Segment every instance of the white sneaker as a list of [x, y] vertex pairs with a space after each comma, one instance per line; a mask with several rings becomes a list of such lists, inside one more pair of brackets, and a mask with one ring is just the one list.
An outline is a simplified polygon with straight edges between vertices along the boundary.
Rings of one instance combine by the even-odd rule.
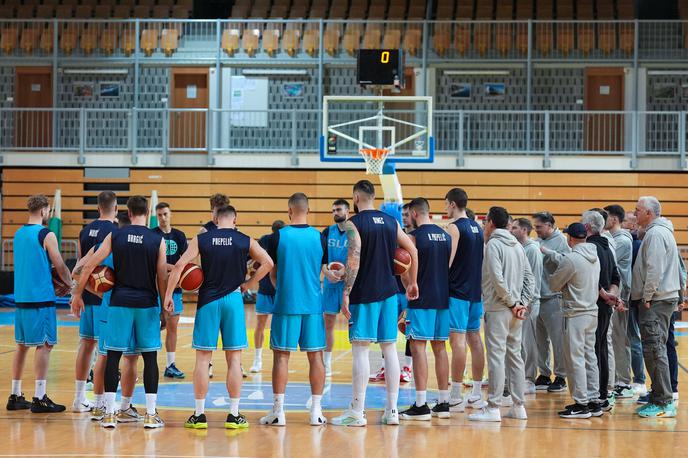
[[315, 411], [311, 410], [310, 415], [310, 425], [313, 426], [322, 426], [327, 424], [327, 420], [325, 416], [323, 415], [321, 410]]
[[678, 403], [679, 399], [679, 394], [678, 392], [674, 392], [672, 395], [673, 401], [676, 403]]
[[329, 363], [325, 363], [325, 376], [327, 377], [331, 377], [332, 375], [332, 366], [331, 362]]
[[632, 387], [636, 395], [643, 396], [647, 394], [647, 388], [645, 384], [632, 383]]
[[116, 415], [117, 422], [122, 423], [129, 423], [138, 422], [144, 420], [144, 417], [141, 416], [133, 405], [131, 405], [125, 410], [119, 410]]
[[405, 366], [401, 369], [400, 374], [400, 382], [405, 383], [407, 383], [411, 381], [412, 377], [412, 373], [411, 369], [407, 366]]
[[524, 389], [524, 393], [525, 395], [529, 395], [536, 394], [537, 390], [536, 389], [536, 385], [532, 382], [527, 380]]
[[450, 412], [457, 412], [461, 413], [465, 412], [466, 404], [462, 398], [458, 398], [460, 399], [450, 399], [449, 402]]
[[392, 409], [388, 410], [386, 409], [383, 415], [381, 420], [382, 424], [389, 425], [399, 425], [400, 423], [398, 409]]
[[107, 412], [103, 417], [101, 423], [102, 428], [112, 429], [116, 428], [117, 424], [117, 421], [114, 413], [107, 414]]
[[468, 419], [472, 421], [491, 422], [501, 422], [501, 417], [500, 412], [498, 408], [494, 408], [484, 407], [479, 412], [468, 415]]
[[209, 378], [213, 378], [213, 364], [211, 363], [209, 363], [208, 374], [209, 374]]
[[80, 413], [89, 412], [96, 406], [92, 402], [85, 398], [81, 401], [74, 400], [72, 406], [72, 412]]
[[501, 406], [504, 407], [510, 407], [514, 405], [513, 402], [512, 396], [510, 395], [506, 396], [502, 396], [501, 401]]
[[476, 395], [470, 394], [466, 400], [467, 407], [473, 409], [481, 409], [486, 407], [487, 406], [487, 402], [483, 400], [482, 399], [481, 395]]
[[260, 373], [262, 370], [262, 360], [255, 360], [253, 363], [253, 364], [250, 369], [250, 373]]
[[332, 418], [331, 424], [338, 426], [342, 426], [363, 427], [367, 425], [367, 420], [364, 412], [357, 412], [350, 408], [345, 411], [339, 416]]
[[286, 426], [286, 418], [283, 411], [278, 413], [271, 412], [267, 415], [260, 418], [259, 424], [263, 425], [276, 426]]
[[527, 414], [524, 406], [523, 405], [517, 406], [513, 405], [509, 410], [505, 416], [507, 418], [509, 418], [521, 420], [527, 420]]

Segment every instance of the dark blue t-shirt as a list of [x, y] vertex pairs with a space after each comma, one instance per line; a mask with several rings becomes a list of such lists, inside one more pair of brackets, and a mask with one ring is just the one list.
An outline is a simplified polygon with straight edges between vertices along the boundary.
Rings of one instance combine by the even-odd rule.
[[130, 225], [112, 232], [112, 249], [115, 278], [115, 284], [111, 299], [111, 306], [117, 306], [137, 308], [144, 308], [158, 306], [157, 271], [158, 258], [162, 237], [151, 229], [140, 225]]
[[[96, 244], [100, 244], [110, 233], [117, 229], [117, 225], [111, 221], [105, 220], [94, 220], [83, 228], [79, 234], [79, 241], [81, 253], [81, 256], [85, 256]], [[87, 291], [84, 291], [82, 297], [85, 304], [90, 305], [101, 305], [101, 298]]]
[[233, 292], [245, 281], [247, 270], [247, 265], [251, 238], [235, 229], [223, 228], [209, 231], [198, 235], [198, 244], [204, 278], [204, 282], [200, 288], [197, 304], [198, 308], [211, 302], [219, 299]]
[[472, 302], [481, 302], [481, 274], [482, 270], [484, 238], [482, 229], [478, 223], [468, 218], [461, 218], [452, 223], [458, 228], [460, 235], [457, 250], [449, 272], [449, 293], [450, 297]]
[[212, 221], [209, 221], [202, 225], [204, 226], [201, 226], [207, 230], [205, 231], [210, 231], [216, 229], [217, 229], [217, 225]]
[[349, 219], [357, 227], [361, 240], [361, 248], [360, 265], [358, 273], [350, 294], [350, 304], [363, 304], [381, 301], [397, 294], [398, 288], [393, 269], [393, 262], [394, 252], [397, 246], [397, 233], [399, 225], [396, 219], [378, 210], [364, 210]]
[[[258, 293], [269, 296], [275, 296], [275, 289], [270, 279], [270, 274], [268, 274], [259, 281], [259, 288]], [[261, 247], [268, 252], [268, 241], [272, 234], [268, 234], [261, 237], [258, 242]]]
[[418, 309], [448, 309], [449, 290], [448, 285], [449, 262], [451, 255], [451, 236], [435, 224], [423, 224], [410, 234], [415, 237], [418, 254], [418, 277], [419, 299], [409, 301], [409, 308]]
[[[168, 233], [163, 232], [160, 227], [157, 227], [153, 230], [164, 238], [166, 245], [166, 250], [167, 264], [175, 265], [181, 257], [188, 247], [188, 242], [184, 232], [174, 228]], [[182, 292], [182, 288], [175, 288], [174, 292], [178, 293]]]

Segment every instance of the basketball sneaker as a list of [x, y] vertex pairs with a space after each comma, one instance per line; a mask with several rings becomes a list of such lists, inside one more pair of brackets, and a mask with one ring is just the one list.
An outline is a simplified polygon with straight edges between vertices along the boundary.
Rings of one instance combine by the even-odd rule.
[[243, 365], [240, 365], [240, 369], [242, 374], [242, 378], [248, 378], [248, 374], [246, 372], [243, 367]]
[[655, 404], [649, 403], [643, 406], [636, 410], [638, 415], [644, 418], [675, 418], [677, 413], [675, 403], [672, 402], [664, 406], [662, 406]]
[[244, 415], [240, 413], [236, 416], [230, 413], [227, 416], [224, 427], [227, 429], [245, 429], [249, 427], [249, 424]]
[[350, 406], [347, 410], [342, 413], [342, 415], [332, 418], [331, 423], [337, 426], [342, 426], [363, 427], [367, 425], [367, 421], [366, 417], [365, 412], [358, 412], [354, 411]]
[[319, 411], [315, 411], [311, 410], [310, 415], [310, 425], [313, 426], [320, 426], [325, 425], [327, 424], [327, 420], [320, 409], [317, 410]]
[[143, 424], [144, 428], [149, 429], [159, 428], [164, 427], [165, 423], [156, 411], [155, 414], [151, 415], [147, 413], [145, 415]]
[[101, 421], [105, 415], [105, 410], [104, 406], [96, 406], [91, 412], [91, 417], [90, 417], [92, 421]]
[[79, 413], [89, 412], [94, 408], [94, 404], [92, 403], [87, 399], [83, 399], [82, 401], [77, 401], [76, 398], [73, 402], [73, 403], [71, 408], [72, 412]]
[[575, 404], [567, 405], [563, 411], [558, 412], [559, 417], [566, 419], [586, 419], [591, 417], [591, 413], [589, 409], [588, 405], [584, 405], [576, 403]]
[[526, 409], [523, 405], [513, 405], [505, 415], [505, 418], [508, 418], [520, 420], [528, 420]]
[[[208, 370], [209, 378], [213, 378], [213, 364], [211, 363], [209, 363], [209, 368]], [[242, 371], [243, 373], [243, 370]]]
[[114, 413], [110, 414], [106, 413], [102, 419], [101, 423], [101, 427], [108, 429], [112, 429], [116, 428], [117, 424], [117, 422], [116, 417]]
[[565, 390], [567, 386], [565, 379], [562, 377], [555, 377], [554, 381], [547, 389], [548, 392], [561, 392]]
[[432, 413], [427, 403], [421, 406], [417, 406], [415, 403], [406, 410], [401, 412], [399, 416], [401, 420], [422, 421], [431, 421]]
[[501, 399], [501, 406], [504, 407], [510, 407], [514, 405], [512, 397], [508, 390], [508, 389], [505, 388]]
[[619, 385], [615, 387], [614, 392], [616, 398], [621, 399], [631, 398], [635, 395], [633, 388], [630, 386]]
[[119, 423], [130, 423], [137, 422], [142, 420], [141, 416], [133, 405], [130, 405], [127, 409], [123, 411], [121, 410], [116, 413], [116, 418]]
[[649, 390], [643, 395], [639, 396], [636, 402], [638, 404], [645, 405], [643, 404], [648, 404], [650, 399], [651, 394], [651, 390]]
[[201, 414], [197, 416], [197, 415], [193, 414], [188, 418], [184, 424], [184, 428], [191, 429], [207, 429], [208, 425], [207, 420], [205, 414]]
[[442, 419], [451, 418], [451, 413], [450, 406], [449, 402], [445, 402], [441, 403], [437, 403], [431, 410], [431, 415], [438, 418]]
[[472, 421], [491, 422], [501, 422], [501, 416], [500, 412], [498, 408], [491, 408], [486, 406], [486, 407], [481, 408], [478, 412], [468, 415], [468, 419]]
[[482, 399], [481, 395], [478, 395], [470, 394], [466, 400], [466, 407], [473, 409], [482, 409], [486, 407], [487, 406], [487, 402]]
[[9, 396], [6, 406], [6, 409], [11, 411], [18, 410], [23, 410], [31, 408], [31, 402], [27, 401], [22, 392], [21, 396], [13, 394]]
[[370, 376], [369, 378], [369, 382], [384, 382], [385, 380], [385, 368], [381, 367], [376, 374]]
[[466, 402], [461, 398], [457, 399], [450, 399], [448, 403], [450, 412], [454, 412], [463, 413], [465, 410], [466, 406]]
[[412, 378], [412, 374], [411, 370], [408, 366], [404, 366], [401, 371], [400, 374], [400, 382], [405, 383], [406, 383], [410, 382]]
[[596, 402], [589, 402], [587, 406], [591, 416], [594, 417], [601, 417], [604, 413], [604, 412], [600, 404]]
[[543, 375], [539, 375], [541, 376], [538, 376], [535, 382], [536, 390], [539, 391], [547, 391], [548, 389], [552, 383], [551, 378]]
[[635, 383], [633, 383], [632, 386], [634, 393], [641, 396], [646, 394], [647, 392], [647, 388], [645, 384]]
[[386, 409], [382, 416], [381, 420], [382, 424], [387, 425], [399, 425], [399, 412], [395, 409]]
[[280, 413], [271, 412], [267, 415], [260, 418], [259, 424], [263, 425], [276, 426], [286, 426], [286, 419], [285, 415], [283, 411], [279, 412]]
[[56, 413], [65, 411], [66, 409], [64, 405], [55, 404], [46, 394], [40, 399], [33, 397], [33, 401], [31, 405], [31, 413]]
[[603, 412], [607, 412], [611, 411], [613, 407], [613, 403], [610, 403], [609, 399], [607, 399], [601, 400], [600, 398], [599, 402], [595, 402]]
[[177, 368], [175, 363], [174, 362], [168, 366], [165, 370], [164, 373], [164, 377], [176, 379], [183, 379], [185, 378], [185, 374]]
[[537, 389], [535, 384], [531, 381], [526, 381], [524, 389], [524, 393], [525, 395], [529, 395], [536, 394]]
[[260, 373], [262, 370], [262, 360], [254, 360], [254, 361], [250, 369], [250, 372], [253, 373]]

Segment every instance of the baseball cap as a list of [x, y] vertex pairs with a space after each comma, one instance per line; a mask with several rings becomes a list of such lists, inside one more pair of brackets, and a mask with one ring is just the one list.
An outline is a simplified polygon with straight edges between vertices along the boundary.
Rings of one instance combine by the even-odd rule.
[[569, 225], [563, 232], [574, 238], [579, 239], [583, 239], [587, 238], [587, 231], [584, 225], [581, 223], [576, 222]]

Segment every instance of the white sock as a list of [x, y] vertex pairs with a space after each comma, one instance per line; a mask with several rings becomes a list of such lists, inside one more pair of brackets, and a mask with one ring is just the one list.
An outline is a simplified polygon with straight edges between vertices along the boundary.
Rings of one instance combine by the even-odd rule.
[[168, 367], [174, 363], [175, 363], [175, 352], [167, 352], [166, 355], [166, 359], [167, 363], [166, 367]]
[[482, 385], [481, 387], [482, 381], [473, 381], [472, 391], [472, 395], [481, 397], [481, 391]]
[[258, 348], [255, 350], [254, 361], [262, 361], [262, 354], [263, 350], [262, 348]]
[[96, 394], [94, 395], [95, 399], [95, 406], [99, 408], [104, 406], [104, 394]]
[[412, 368], [413, 365], [413, 361], [411, 356], [405, 356], [404, 359], [404, 363], [405, 367]]
[[416, 391], [416, 400], [415, 402], [416, 406], [420, 407], [426, 404], [426, 399], [427, 391]]
[[369, 352], [369, 346], [355, 343], [352, 347], [352, 378], [353, 396], [352, 407], [355, 412], [361, 413], [364, 411], [366, 391], [370, 375]]
[[311, 407], [311, 412], [312, 416], [314, 414], [318, 416], [322, 416], [322, 409], [321, 405], [322, 395], [312, 395], [311, 398], [312, 402]]
[[47, 384], [46, 380], [36, 380], [35, 383], [35, 397], [39, 399], [42, 399], [46, 394]]
[[116, 393], [112, 392], [113, 393], [107, 392], [106, 392], [104, 396], [105, 396], [106, 412], [108, 414], [114, 414], [115, 412], [115, 401]]
[[449, 390], [439, 390], [439, 403], [441, 403], [448, 402], [450, 398], [450, 394]]
[[155, 393], [147, 393], [145, 394], [146, 400], [146, 411], [148, 415], [154, 415], [156, 412], [157, 394]]
[[128, 397], [122, 396], [121, 400], [120, 409], [121, 411], [125, 411], [130, 408], [131, 404], [131, 397]]
[[201, 399], [195, 399], [195, 415], [197, 416], [201, 416], [199, 415], [204, 414], [205, 404], [205, 398]]
[[324, 362], [325, 366], [329, 366], [331, 365], [332, 357], [332, 352], [329, 352], [325, 351], [324, 354]]
[[399, 391], [400, 379], [400, 368], [395, 343], [390, 342], [380, 344], [386, 361], [385, 377], [385, 381], [387, 393], [387, 410], [397, 409], [397, 403]]
[[235, 416], [239, 415], [239, 407], [240, 399], [238, 398], [230, 398], [229, 403], [229, 409], [231, 414]]
[[286, 395], [282, 394], [274, 394], [273, 411], [273, 413], [277, 414], [283, 412], [284, 396]]
[[462, 399], [462, 382], [452, 380], [451, 385], [451, 389], [450, 398], [454, 400], [458, 400]]
[[76, 380], [75, 383], [75, 399], [77, 403], [78, 403], [82, 402], [85, 398], [85, 391], [86, 381], [84, 380]]
[[12, 380], [12, 388], [11, 394], [19, 396], [21, 396], [21, 380]]

